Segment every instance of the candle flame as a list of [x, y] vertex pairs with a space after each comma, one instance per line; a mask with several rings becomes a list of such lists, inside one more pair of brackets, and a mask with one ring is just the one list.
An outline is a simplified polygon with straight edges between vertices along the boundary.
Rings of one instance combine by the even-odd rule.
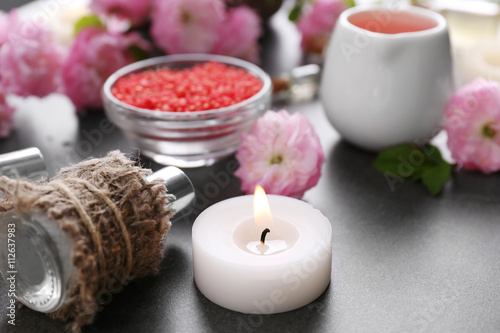
[[258, 184], [254, 193], [254, 220], [257, 226], [261, 228], [267, 228], [273, 225], [273, 219], [270, 210], [268, 201], [264, 189]]

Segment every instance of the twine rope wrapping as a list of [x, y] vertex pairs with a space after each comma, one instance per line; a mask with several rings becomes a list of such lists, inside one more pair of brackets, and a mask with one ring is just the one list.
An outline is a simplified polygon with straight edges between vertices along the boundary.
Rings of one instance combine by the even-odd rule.
[[75, 207], [82, 221], [90, 234], [92, 240], [94, 245], [97, 249], [99, 260], [99, 265], [103, 274], [107, 275], [104, 256], [100, 234], [97, 231], [93, 223], [91, 218], [84, 208], [82, 204], [78, 199], [66, 185], [60, 182], [54, 182], [54, 186], [56, 186], [63, 194], [67, 196]]
[[0, 199], [0, 215], [13, 211], [18, 217], [28, 219], [35, 213], [43, 213], [69, 236], [73, 243], [71, 254], [71, 263], [75, 271], [74, 281], [70, 284], [67, 297], [62, 307], [48, 315], [52, 318], [71, 322], [71, 329], [77, 333], [82, 326], [92, 322], [96, 313], [101, 305], [99, 298], [103, 293], [119, 290], [132, 279], [157, 274], [159, 263], [163, 257], [162, 252], [173, 213], [166, 204], [172, 197], [166, 193], [164, 182], [160, 179], [150, 182], [144, 180], [152, 171], [140, 168], [118, 151], [112, 151], [104, 158], [87, 160], [64, 169], [50, 181], [34, 182], [28, 180], [0, 177], [0, 190], [5, 194]]
[[[125, 274], [129, 276], [132, 266], [132, 247], [129, 233], [125, 224], [123, 220], [123, 217], [120, 211], [115, 204], [104, 192], [100, 190], [89, 182], [85, 180], [74, 178], [69, 178], [64, 180], [67, 182], [71, 182], [80, 184], [84, 186], [89, 190], [102, 199], [108, 206], [113, 212], [116, 218], [116, 221], [119, 227], [126, 246], [127, 261]], [[99, 239], [95, 241], [100, 241], [100, 237]], [[105, 267], [103, 269], [105, 272]]]

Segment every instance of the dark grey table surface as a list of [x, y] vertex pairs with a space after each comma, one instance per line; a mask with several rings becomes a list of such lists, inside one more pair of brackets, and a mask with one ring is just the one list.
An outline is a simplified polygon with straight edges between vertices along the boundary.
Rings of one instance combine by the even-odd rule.
[[[205, 191], [207, 184], [215, 184], [214, 175], [228, 166], [229, 158], [207, 168], [184, 169], [195, 185], [198, 196], [192, 214], [173, 226], [168, 237], [160, 275], [132, 282], [98, 313], [95, 323], [85, 328], [84, 332], [363, 332], [500, 332], [500, 176], [461, 171], [455, 174], [439, 197], [431, 197], [419, 183], [403, 182], [392, 192], [383, 176], [372, 168], [374, 155], [355, 148], [344, 142], [329, 124], [318, 101], [308, 103], [286, 107], [289, 111], [302, 113], [310, 119], [320, 136], [326, 158], [318, 185], [306, 193], [304, 200], [316, 207], [331, 221], [333, 229], [333, 250], [331, 284], [322, 296], [312, 303], [294, 311], [273, 315], [247, 315], [224, 309], [212, 303], [197, 290], [193, 280], [191, 237], [192, 222], [199, 212], [218, 201], [241, 194], [238, 180], [234, 178], [216, 193]], [[32, 146], [38, 146], [46, 157], [52, 176], [60, 167], [90, 156], [102, 156], [113, 148], [137, 155], [117, 129], [92, 142], [88, 136], [105, 116], [100, 113], [77, 117], [66, 100], [51, 96], [43, 100], [29, 99], [19, 104], [16, 117], [16, 129], [10, 138], [0, 140], [0, 153]], [[262, 66], [272, 74], [288, 70], [301, 62], [298, 36], [282, 12], [273, 18], [263, 44], [265, 57]], [[18, 310], [15, 327], [7, 324], [7, 288], [0, 283], [0, 332], [64, 332], [64, 325], [27, 308]], [[0, 8], [8, 9], [28, 1], [1, 1]], [[144, 165], [155, 170], [161, 166], [144, 159]]]

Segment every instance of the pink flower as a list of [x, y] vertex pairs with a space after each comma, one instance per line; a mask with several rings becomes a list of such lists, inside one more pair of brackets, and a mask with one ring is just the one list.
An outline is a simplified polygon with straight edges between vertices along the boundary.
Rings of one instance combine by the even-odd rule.
[[302, 15], [297, 23], [297, 26], [302, 35], [301, 47], [307, 50], [316, 51], [316, 47], [315, 43], [319, 41], [326, 43], [335, 26], [337, 20], [339, 16], [346, 7], [342, 0], [317, 0], [313, 2], [311, 7]]
[[248, 194], [252, 194], [257, 184], [261, 185], [268, 194], [277, 194], [299, 198], [303, 196], [305, 191], [316, 185], [321, 174], [321, 168], [324, 158], [322, 148], [318, 137], [309, 121], [305, 117], [298, 113], [291, 115], [284, 110], [276, 112], [268, 111], [255, 122], [249, 133], [243, 135], [236, 157], [241, 165], [235, 173], [242, 181], [242, 190]]
[[66, 53], [64, 49], [57, 43], [48, 29], [33, 22], [29, 21], [19, 21], [15, 12], [11, 12], [8, 16], [6, 25], [4, 16], [2, 19], [4, 27], [7, 27], [8, 32], [5, 37], [0, 37], [6, 39], [0, 48], [0, 78], [2, 91], [5, 93], [10, 93], [25, 97], [31, 95], [42, 97], [54, 92], [58, 92], [62, 91], [62, 83], [60, 75], [60, 70]]
[[90, 6], [92, 11], [98, 14], [108, 16], [113, 16], [130, 21], [132, 24], [137, 25], [145, 21], [150, 11], [153, 0], [105, 0], [92, 0]]
[[450, 99], [446, 106], [445, 113], [445, 126], [448, 136], [448, 147], [457, 163], [467, 169], [478, 170], [489, 173], [500, 170], [500, 83], [479, 78], [463, 87]]
[[8, 105], [5, 99], [5, 96], [0, 93], [0, 138], [2, 138], [7, 137], [10, 133], [12, 128], [13, 122], [13, 120], [14, 108]]
[[76, 38], [63, 67], [63, 77], [66, 95], [71, 99], [77, 109], [88, 108], [102, 108], [101, 93], [102, 87], [106, 79], [114, 72], [120, 68], [131, 63], [135, 60], [132, 55], [128, 50], [131, 46], [135, 45], [146, 50], [150, 45], [142, 39], [138, 34], [132, 33], [126, 35], [108, 32], [101, 28], [89, 27], [80, 31]]
[[224, 23], [219, 27], [217, 35], [217, 40], [210, 53], [232, 56], [248, 60], [253, 62], [257, 62], [259, 58], [258, 39], [262, 33], [261, 26], [261, 22], [260, 18], [255, 11], [246, 6], [240, 6], [228, 11], [228, 15]]
[[208, 53], [214, 45], [217, 39], [217, 33], [221, 24], [224, 22], [226, 13], [224, 1], [219, 0], [156, 0], [152, 14], [152, 19], [151, 34], [156, 44], [165, 51], [171, 54], [184, 53]]
[[5, 12], [1, 11], [0, 12], [0, 46], [7, 40], [7, 36], [9, 29], [9, 21], [8, 16]]

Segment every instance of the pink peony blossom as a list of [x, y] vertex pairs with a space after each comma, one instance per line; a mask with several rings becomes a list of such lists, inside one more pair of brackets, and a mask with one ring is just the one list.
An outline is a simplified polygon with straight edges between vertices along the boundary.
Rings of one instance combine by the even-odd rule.
[[227, 17], [224, 23], [219, 27], [217, 35], [217, 40], [210, 53], [232, 56], [240, 58], [254, 62], [258, 62], [259, 56], [258, 39], [262, 32], [260, 18], [255, 11], [246, 6], [240, 6], [228, 11]]
[[17, 17], [16, 11], [12, 11], [8, 16], [6, 24], [5, 17], [1, 18], [3, 26], [8, 28], [7, 34], [3, 37], [4, 41], [0, 49], [0, 74], [1, 88], [4, 93], [10, 93], [25, 97], [31, 95], [42, 97], [54, 92], [62, 92], [62, 83], [60, 75], [60, 71], [66, 52], [55, 40], [50, 31], [45, 27], [38, 25], [30, 21], [20, 21]]
[[257, 184], [261, 185], [268, 194], [277, 194], [299, 198], [303, 196], [305, 191], [316, 185], [321, 174], [321, 168], [324, 158], [322, 148], [318, 137], [309, 121], [305, 117], [298, 113], [291, 115], [284, 110], [276, 112], [268, 111], [255, 122], [249, 133], [243, 135], [236, 157], [241, 165], [235, 173], [242, 181], [242, 190], [248, 194], [252, 194]]
[[466, 169], [477, 170], [488, 173], [500, 170], [500, 83], [479, 78], [463, 87], [448, 101], [445, 110], [445, 128], [448, 135], [448, 146], [455, 161]]
[[316, 51], [317, 47], [313, 45], [319, 42], [326, 43], [335, 26], [337, 20], [339, 16], [346, 7], [343, 0], [315, 0], [305, 13], [302, 15], [297, 23], [297, 26], [302, 35], [301, 47], [307, 50]]
[[81, 30], [77, 36], [63, 67], [63, 77], [66, 95], [71, 99], [77, 109], [88, 108], [102, 108], [101, 93], [102, 87], [106, 79], [114, 72], [120, 68], [131, 63], [135, 60], [132, 55], [127, 49], [134, 45], [144, 49], [149, 48], [149, 44], [141, 38], [138, 34], [132, 33], [126, 35], [108, 32], [101, 28], [89, 27]]
[[133, 24], [136, 25], [140, 24], [146, 20], [151, 8], [153, 0], [105, 0], [92, 0], [90, 6], [91, 10], [99, 15], [112, 16], [129, 21]]
[[13, 120], [14, 108], [7, 104], [7, 103], [4, 96], [0, 93], [0, 138], [2, 138], [7, 137], [10, 133], [12, 128], [13, 122]]
[[220, 25], [224, 22], [226, 14], [224, 1], [219, 0], [156, 0], [154, 4], [154, 8], [152, 12], [152, 19], [151, 34], [156, 44], [169, 54], [186, 53], [207, 53], [211, 50], [215, 43]]

